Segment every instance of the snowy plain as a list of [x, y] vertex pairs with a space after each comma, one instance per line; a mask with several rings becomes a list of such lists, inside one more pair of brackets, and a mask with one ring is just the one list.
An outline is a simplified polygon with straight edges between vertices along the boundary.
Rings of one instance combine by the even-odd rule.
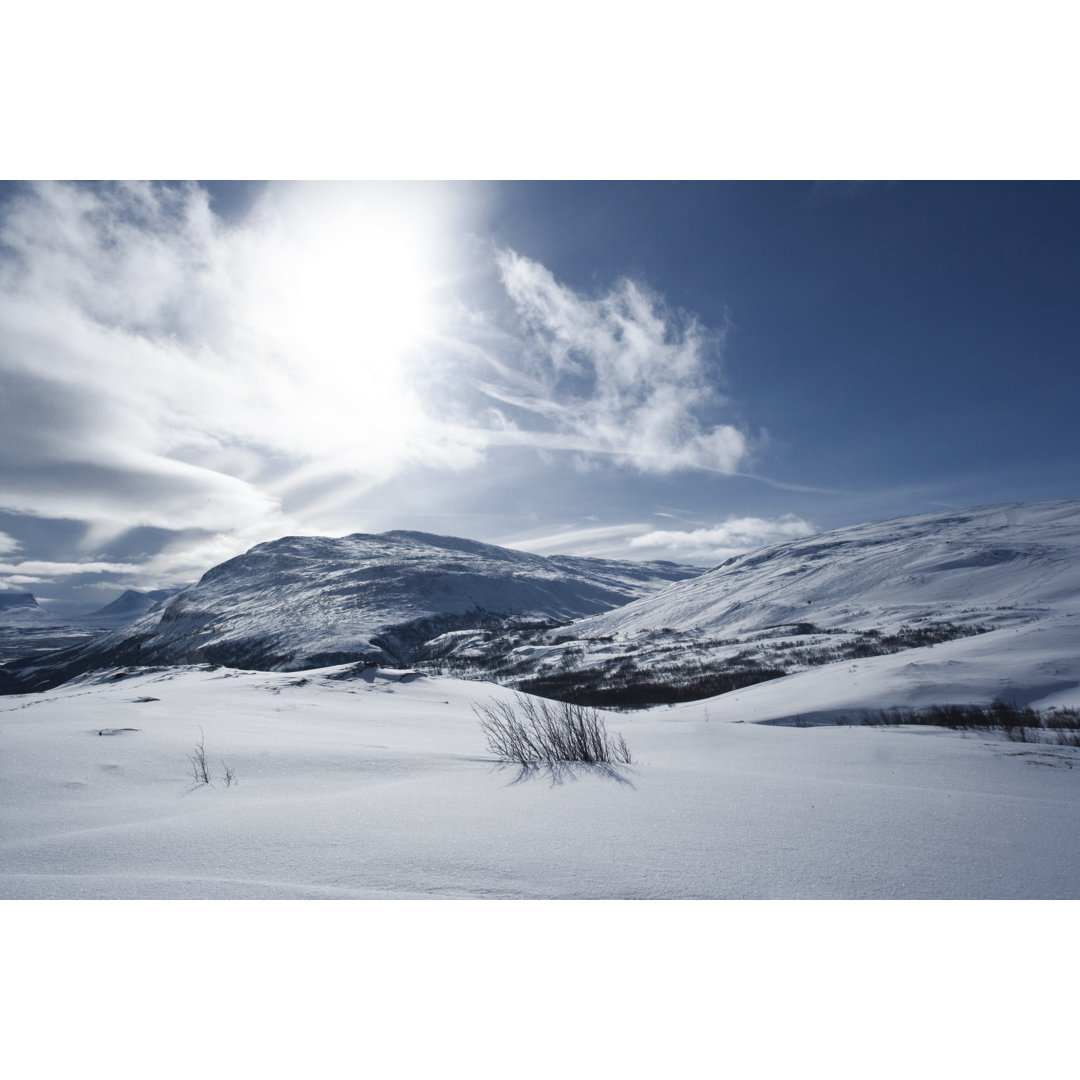
[[[833, 712], [865, 703], [903, 704], [904, 674], [979, 646], [975, 638], [858, 662], [852, 682], [822, 668], [702, 702], [606, 716], [609, 729], [623, 732], [634, 758], [628, 767], [572, 765], [527, 769], [500, 763], [489, 754], [472, 705], [513, 695], [503, 687], [396, 670], [340, 667], [297, 673], [246, 672], [206, 667], [95, 673], [48, 692], [0, 698], [0, 897], [119, 899], [468, 899], [1063, 899], [1080, 897], [1075, 838], [1080, 832], [1080, 749], [1011, 743], [996, 735], [832, 724]], [[195, 783], [188, 757], [203, 738], [213, 782]], [[966, 670], [995, 678], [999, 655], [968, 658]], [[802, 712], [815, 715], [809, 726], [794, 726]]]

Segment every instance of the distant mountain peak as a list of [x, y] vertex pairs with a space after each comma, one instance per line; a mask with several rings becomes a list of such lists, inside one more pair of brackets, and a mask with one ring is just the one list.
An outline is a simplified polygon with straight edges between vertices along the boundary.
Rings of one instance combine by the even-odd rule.
[[24, 592], [0, 590], [0, 610], [23, 608], [32, 608], [39, 607], [36, 598], [32, 592]]
[[148, 592], [142, 592], [127, 588], [119, 597], [86, 617], [93, 621], [116, 621], [129, 622], [148, 613], [159, 603], [173, 595], [175, 590], [156, 590]]

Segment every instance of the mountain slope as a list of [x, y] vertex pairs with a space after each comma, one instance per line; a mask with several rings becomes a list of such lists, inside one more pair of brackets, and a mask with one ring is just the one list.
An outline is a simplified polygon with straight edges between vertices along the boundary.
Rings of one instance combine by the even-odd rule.
[[733, 558], [694, 579], [612, 612], [578, 622], [574, 631], [584, 637], [634, 633], [665, 626], [680, 629], [697, 628], [707, 633], [742, 634], [788, 624], [811, 623], [823, 629], [871, 627], [883, 632], [920, 619], [999, 623], [1043, 615], [1052, 610], [1080, 611], [1080, 500], [1046, 503], [991, 506], [870, 523], [776, 545]]
[[[554, 632], [538, 633], [511, 643], [466, 639], [434, 652], [440, 671], [504, 681], [531, 692], [604, 707], [635, 706], [701, 699], [826, 664], [842, 680], [841, 663], [950, 642], [1012, 626], [1080, 621], [1080, 501], [971, 508], [862, 525], [783, 543], [733, 558], [695, 578]], [[1065, 662], [1071, 638], [1066, 629], [1044, 635], [1047, 669]], [[981, 648], [1009, 650], [1008, 638], [992, 636]], [[1019, 684], [1044, 685], [1034, 674]]]
[[406, 663], [424, 640], [451, 629], [484, 627], [500, 629], [511, 624], [561, 623], [620, 605], [701, 570], [669, 563], [646, 564], [565, 557], [558, 560], [468, 540], [397, 530], [379, 535], [358, 534], [342, 538], [288, 537], [260, 545], [209, 570], [200, 581], [124, 629], [35, 666], [12, 664], [6, 670], [9, 691], [49, 686], [91, 668], [122, 664], [175, 664], [209, 662], [271, 670], [291, 670], [363, 659], [385, 663]]

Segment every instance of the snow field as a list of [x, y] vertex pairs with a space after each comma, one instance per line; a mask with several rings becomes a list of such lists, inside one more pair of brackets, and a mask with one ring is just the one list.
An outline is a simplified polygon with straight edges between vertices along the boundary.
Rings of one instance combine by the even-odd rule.
[[[508, 899], [1073, 898], [1080, 896], [1080, 870], [1072, 856], [1080, 809], [1080, 751], [935, 731], [826, 726], [799, 728], [736, 722], [727, 696], [678, 708], [608, 716], [608, 728], [625, 734], [635, 764], [617, 768], [572, 766], [524, 771], [490, 759], [471, 704], [512, 695], [495, 685], [369, 669], [361, 680], [335, 680], [339, 668], [295, 674], [172, 669], [124, 676], [93, 676], [43, 694], [4, 698], [0, 704], [0, 895], [4, 898], [504, 898]], [[194, 784], [188, 760], [202, 728], [213, 784]], [[775, 693], [801, 675], [751, 689]], [[225, 787], [222, 760], [236, 770], [237, 783]], [[139, 728], [101, 736], [99, 729]]]

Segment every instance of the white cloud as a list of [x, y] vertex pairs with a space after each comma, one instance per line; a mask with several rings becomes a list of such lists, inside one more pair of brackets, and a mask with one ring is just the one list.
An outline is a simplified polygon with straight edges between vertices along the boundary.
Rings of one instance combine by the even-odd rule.
[[35, 579], [42, 578], [52, 579], [56, 577], [90, 573], [133, 573], [139, 571], [139, 566], [128, 563], [96, 562], [92, 561], [67, 563], [36, 560], [27, 560], [17, 563], [0, 563], [0, 575], [13, 576], [12, 579], [25, 575], [33, 575]]
[[503, 379], [478, 383], [478, 387], [491, 398], [529, 415], [529, 427], [510, 431], [505, 423], [495, 438], [617, 456], [644, 472], [662, 474], [692, 467], [734, 473], [746, 459], [750, 448], [747, 436], [732, 424], [703, 422], [701, 416], [723, 404], [716, 390], [721, 334], [706, 329], [695, 317], [669, 310], [643, 286], [624, 279], [600, 299], [585, 299], [557, 281], [545, 267], [508, 249], [496, 255], [504, 287], [531, 333], [530, 368], [508, 381], [504, 367], [494, 373]]
[[809, 523], [794, 514], [786, 514], [777, 518], [731, 517], [717, 525], [684, 530], [656, 530], [643, 523], [634, 523], [576, 526], [571, 524], [555, 530], [540, 530], [494, 541], [503, 545], [544, 555], [569, 554], [612, 558], [657, 559], [712, 566], [734, 555], [772, 544], [814, 534], [817, 530]]
[[0, 555], [8, 555], [18, 550], [22, 546], [17, 540], [6, 533], [0, 531]]
[[566, 554], [616, 558], [625, 556], [625, 545], [629, 539], [639, 534], [648, 526], [630, 523], [618, 525], [606, 525], [577, 528], [568, 526], [552, 533], [545, 530], [531, 535], [495, 541], [502, 545], [542, 555]]
[[715, 563], [753, 549], [784, 541], [814, 534], [816, 530], [811, 524], [793, 514], [786, 514], [778, 518], [731, 517], [719, 525], [684, 531], [660, 530], [637, 536], [628, 542], [639, 553], [649, 552], [649, 557]]

